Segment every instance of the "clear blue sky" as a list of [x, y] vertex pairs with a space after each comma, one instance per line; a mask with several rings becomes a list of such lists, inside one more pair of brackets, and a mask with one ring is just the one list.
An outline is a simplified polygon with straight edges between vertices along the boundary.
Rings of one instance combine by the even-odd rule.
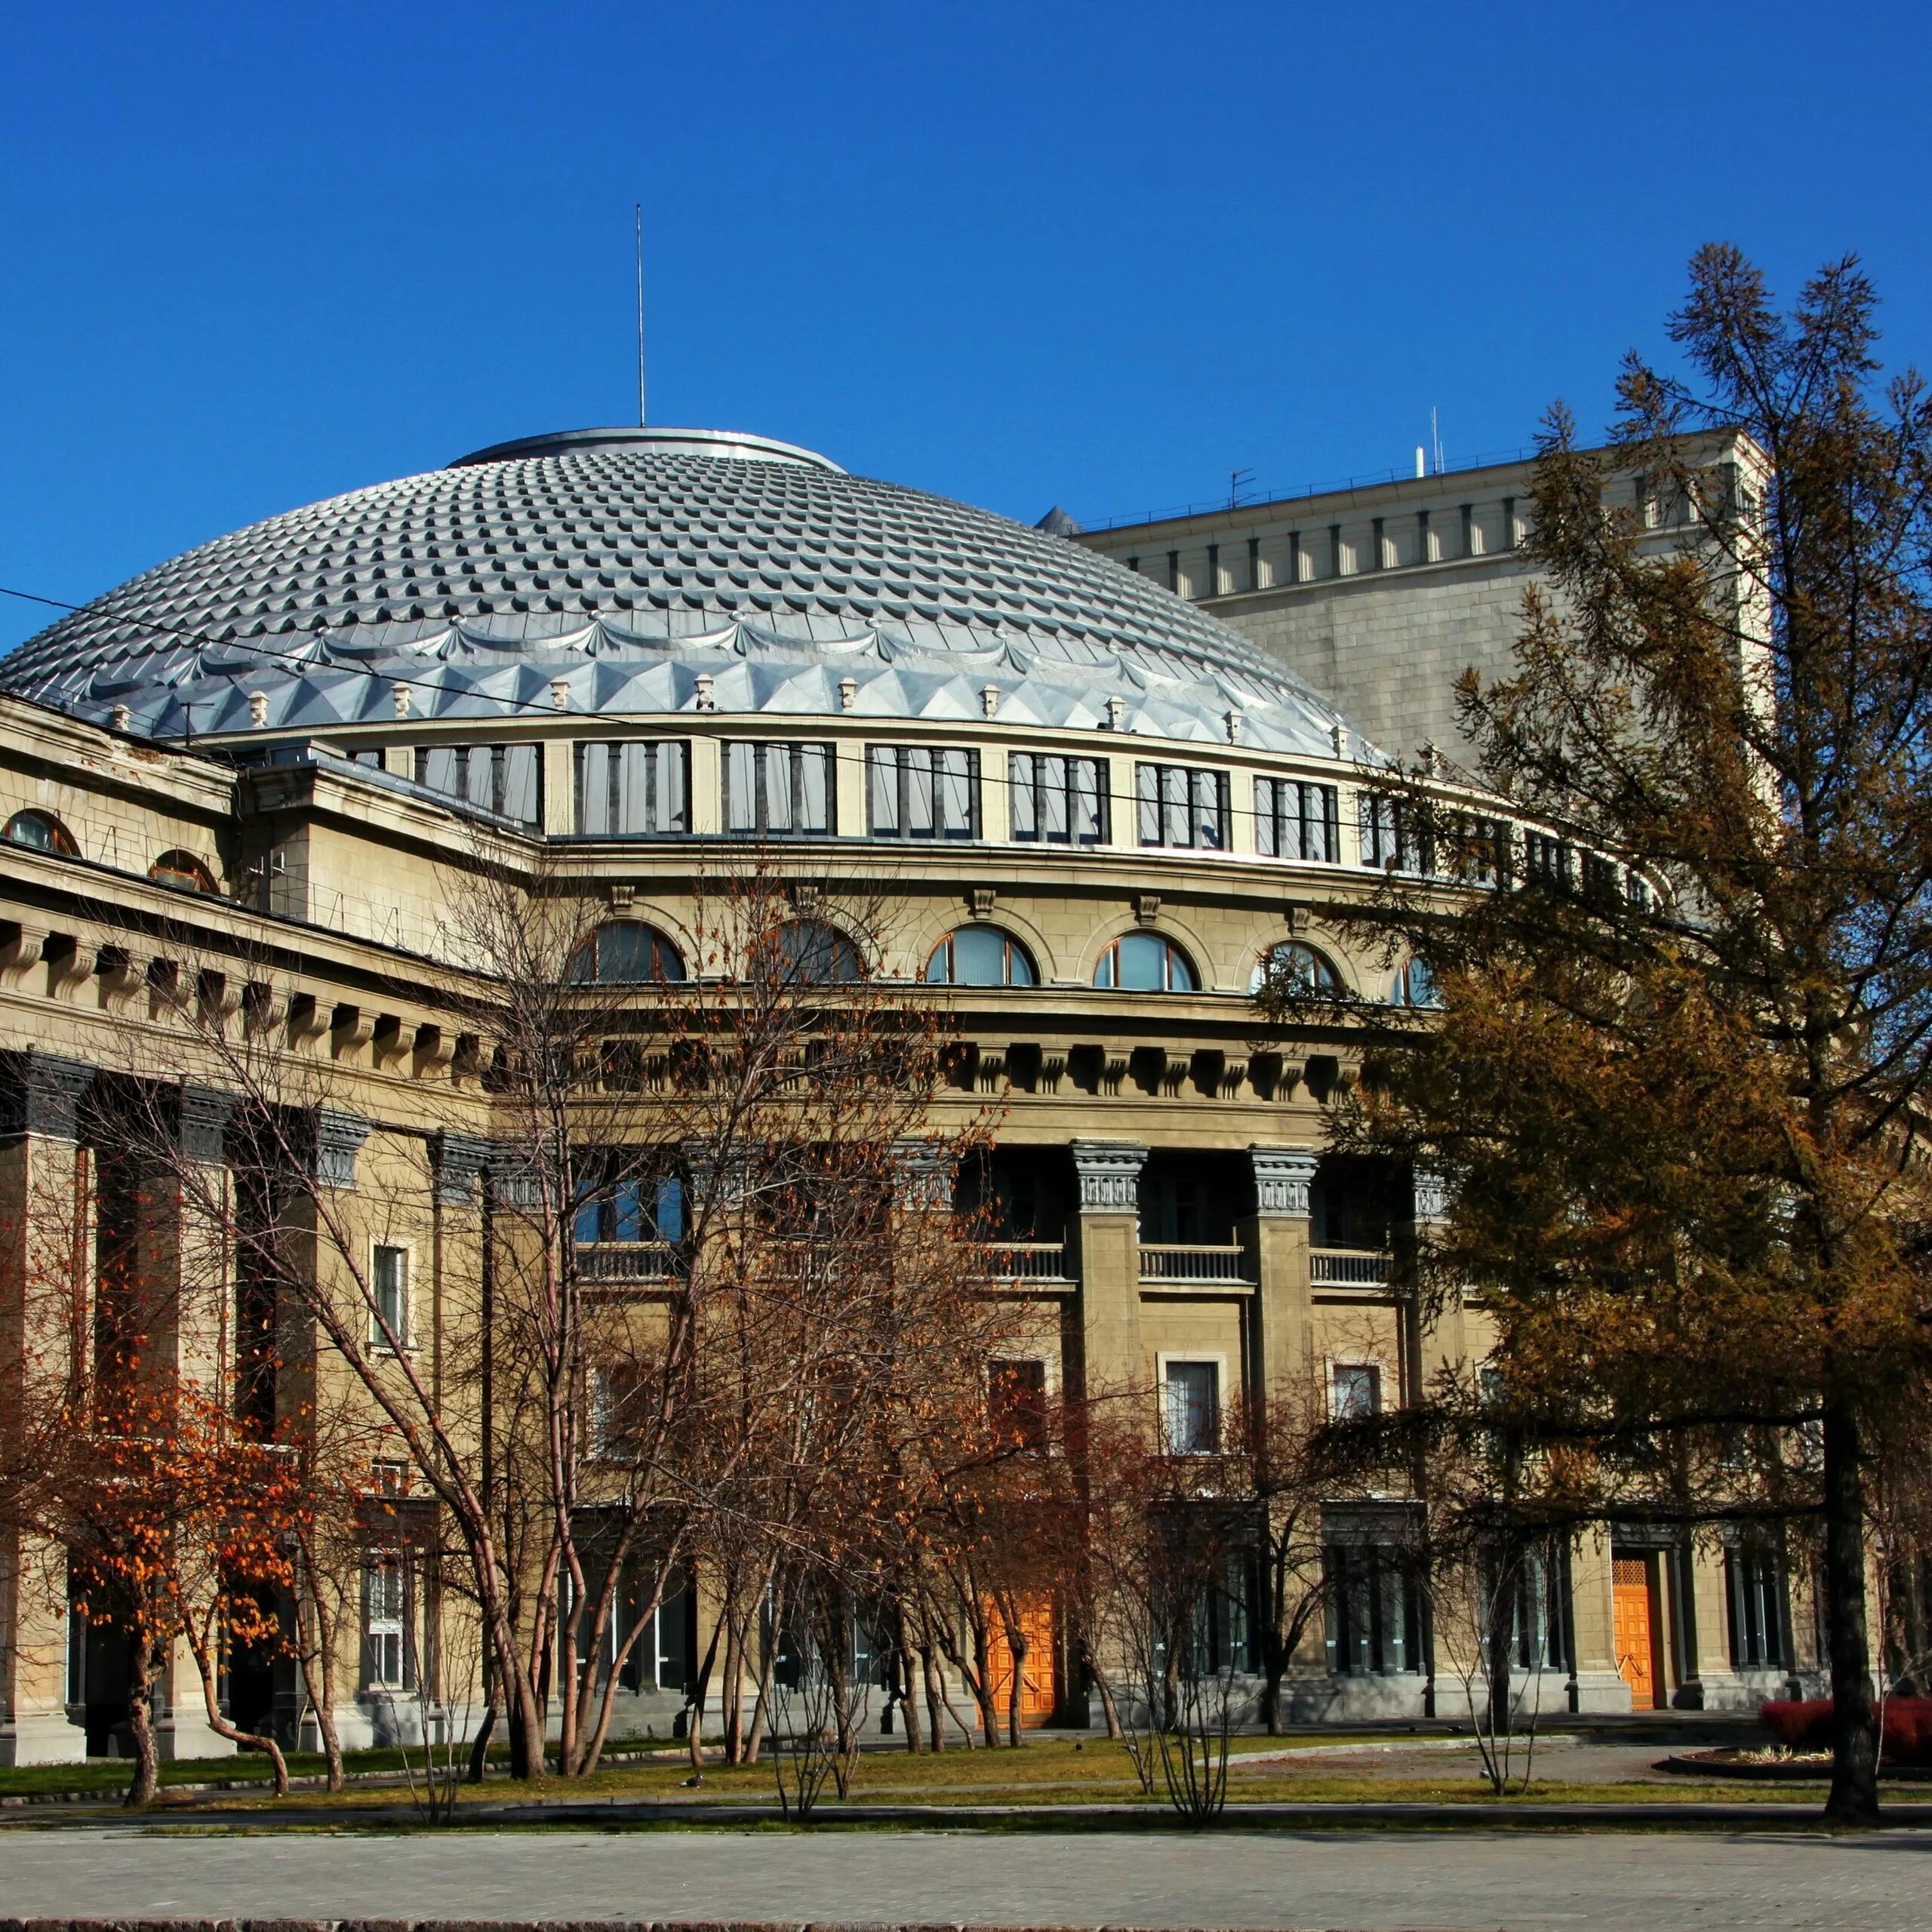
[[[1932, 365], [1932, 279], [1925, 211], [1932, 171], [1932, 7], [1867, 4], [840, 4], [215, 6], [18, 0], [0, 24], [0, 582], [78, 600], [167, 555], [266, 514], [524, 433], [629, 418], [633, 404], [632, 204], [645, 203], [653, 420], [756, 430], [813, 445], [851, 466], [1033, 519], [1057, 500], [1087, 521], [1214, 496], [1238, 466], [1275, 490], [1408, 466], [1435, 405], [1451, 461], [1523, 446], [1553, 397], [1600, 423], [1621, 351], [1656, 347], [1697, 244], [1735, 239], [1788, 288], [1828, 254], [1860, 251], [1886, 294], [1889, 354]], [[17, 608], [0, 611], [0, 646], [39, 626]]]

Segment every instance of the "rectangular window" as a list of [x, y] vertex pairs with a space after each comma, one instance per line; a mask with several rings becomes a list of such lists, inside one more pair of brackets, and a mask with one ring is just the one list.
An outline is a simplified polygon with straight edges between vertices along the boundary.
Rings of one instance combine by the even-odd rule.
[[1041, 1360], [995, 1360], [989, 1364], [989, 1418], [994, 1442], [1001, 1447], [1029, 1452], [1042, 1451], [1048, 1447], [1047, 1364]]
[[1192, 768], [1142, 763], [1136, 768], [1139, 842], [1143, 846], [1226, 850], [1229, 791], [1226, 774]]
[[1433, 854], [1429, 838], [1416, 825], [1414, 810], [1407, 799], [1364, 791], [1359, 799], [1358, 825], [1362, 864], [1374, 869], [1407, 873], [1426, 873], [1433, 870]]
[[365, 1568], [364, 1651], [365, 1682], [369, 1687], [411, 1688], [414, 1667], [411, 1647], [406, 1641], [409, 1593], [407, 1566], [401, 1552], [384, 1552], [372, 1554]]
[[1422, 1669], [1420, 1604], [1414, 1565], [1401, 1544], [1364, 1537], [1335, 1537], [1325, 1543], [1327, 1638], [1331, 1672], [1338, 1675], [1391, 1675], [1416, 1672]]
[[374, 1249], [372, 1273], [374, 1301], [371, 1337], [372, 1345], [381, 1348], [408, 1346], [408, 1250], [399, 1245], [378, 1244]]
[[980, 836], [979, 755], [976, 749], [873, 746], [866, 748], [869, 828], [874, 837], [916, 839], [971, 840]]
[[1371, 1419], [1381, 1412], [1381, 1380], [1380, 1368], [1372, 1364], [1336, 1364], [1331, 1368], [1331, 1412], [1337, 1421], [1355, 1421]]
[[1734, 1669], [1783, 1667], [1788, 1661], [1783, 1635], [1785, 1623], [1783, 1574], [1775, 1549], [1758, 1543], [1733, 1544], [1724, 1552], [1727, 1617], [1731, 1659]]
[[414, 754], [415, 781], [420, 785], [470, 807], [527, 824], [537, 824], [541, 819], [541, 747], [532, 743], [506, 746], [470, 745], [417, 746]]
[[[1494, 1567], [1487, 1569], [1482, 1583], [1485, 1616], [1506, 1639], [1515, 1668], [1526, 1672], [1568, 1669], [1568, 1557], [1564, 1549], [1531, 1549], [1524, 1551], [1506, 1574], [1499, 1576]], [[1507, 1601], [1499, 1601], [1498, 1589], [1506, 1594]]]
[[632, 741], [620, 743], [580, 743], [575, 748], [577, 832], [587, 835], [657, 835], [681, 834], [688, 831], [688, 745], [684, 741]]
[[1576, 879], [1576, 855], [1574, 848], [1567, 841], [1547, 833], [1526, 831], [1523, 837], [1525, 878], [1550, 891], [1567, 894], [1574, 890]]
[[829, 835], [836, 831], [832, 747], [826, 744], [732, 742], [727, 744], [724, 764], [725, 821], [728, 832], [740, 835], [799, 837]]
[[1015, 752], [1009, 758], [1010, 820], [1011, 837], [1017, 841], [1081, 845], [1106, 843], [1109, 837], [1109, 771], [1106, 760]]
[[1484, 886], [1497, 886], [1508, 879], [1510, 867], [1510, 829], [1506, 821], [1484, 815], [1466, 815], [1458, 820], [1460, 875], [1469, 883]]
[[1205, 1361], [1174, 1361], [1167, 1363], [1164, 1371], [1164, 1426], [1168, 1452], [1174, 1454], [1212, 1454], [1218, 1451], [1218, 1364]]
[[1255, 780], [1256, 850], [1263, 856], [1312, 863], [1336, 863], [1340, 857], [1338, 793], [1334, 785], [1263, 777]]

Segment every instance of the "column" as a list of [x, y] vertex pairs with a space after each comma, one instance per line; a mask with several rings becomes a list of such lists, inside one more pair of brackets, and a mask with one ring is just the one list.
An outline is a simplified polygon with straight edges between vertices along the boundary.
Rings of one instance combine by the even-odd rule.
[[1437, 1229], [1448, 1213], [1447, 1189], [1443, 1177], [1427, 1166], [1417, 1165], [1412, 1172], [1412, 1211], [1409, 1254], [1403, 1257], [1409, 1299], [1409, 1360], [1404, 1367], [1410, 1400], [1417, 1399], [1441, 1370], [1461, 1364], [1467, 1357], [1467, 1343], [1460, 1291], [1444, 1291], [1438, 1307], [1425, 1309], [1418, 1274]]
[[[181, 1088], [172, 1109], [175, 1149], [157, 1161], [141, 1216], [137, 1278], [152, 1308], [142, 1355], [141, 1378], [165, 1401], [186, 1387], [205, 1402], [226, 1400], [232, 1363], [223, 1360], [234, 1294], [229, 1269], [232, 1180], [226, 1165], [226, 1132], [235, 1103], [233, 1095], [187, 1083]], [[234, 1755], [236, 1746], [212, 1730], [199, 1675], [185, 1638], [175, 1639], [155, 1687], [154, 1724], [158, 1752], [163, 1761]], [[170, 1124], [158, 1106], [156, 1125]]]
[[1080, 1338], [1084, 1393], [1091, 1395], [1140, 1389], [1148, 1379], [1140, 1338], [1137, 1180], [1150, 1149], [1140, 1143], [1075, 1138], [1070, 1145], [1079, 1189]]
[[1317, 1149], [1255, 1145], [1248, 1149], [1256, 1186], [1256, 1215], [1240, 1225], [1241, 1238], [1256, 1260], [1257, 1290], [1251, 1306], [1252, 1355], [1259, 1391], [1265, 1401], [1285, 1395], [1306, 1373], [1313, 1357], [1312, 1316], [1309, 1254], [1310, 1244], [1310, 1189], [1319, 1158]]
[[[54, 1399], [67, 1373], [71, 1311], [85, 1308], [92, 1271], [91, 1228], [76, 1116], [95, 1070], [86, 1063], [36, 1051], [0, 1054], [0, 1429], [30, 1435], [43, 1395]], [[66, 1613], [63, 1552], [49, 1541], [12, 1532], [0, 1535], [0, 1765], [80, 1761], [86, 1755], [85, 1731], [68, 1705], [70, 1620]]]

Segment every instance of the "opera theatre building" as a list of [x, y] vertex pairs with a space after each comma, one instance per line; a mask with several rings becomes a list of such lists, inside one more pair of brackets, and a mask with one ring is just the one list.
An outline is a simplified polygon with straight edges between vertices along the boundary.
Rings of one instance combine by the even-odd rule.
[[[633, 429], [540, 437], [272, 518], [160, 565], [64, 618], [0, 662], [0, 1345], [8, 1482], [32, 1489], [34, 1390], [86, 1383], [133, 1278], [217, 1291], [138, 1322], [140, 1359], [122, 1379], [155, 1414], [178, 1380], [273, 1417], [334, 1414], [345, 1374], [327, 1320], [278, 1300], [205, 1211], [241, 1225], [263, 1132], [236, 1081], [272, 1078], [319, 1266], [367, 1276], [372, 1374], [489, 1371], [491, 1218], [528, 1186], [507, 1155], [528, 1124], [491, 1075], [487, 997], [457, 902], [488, 850], [494, 878], [540, 879], [596, 912], [586, 986], [648, 1014], [718, 961], [701, 909], [749, 867], [786, 906], [792, 964], [930, 1007], [948, 1032], [940, 1120], [976, 1121], [973, 1198], [994, 1216], [1012, 1386], [1044, 1400], [1100, 1386], [1146, 1391], [1149, 1426], [1177, 1453], [1213, 1455], [1235, 1418], [1291, 1389], [1332, 1414], [1391, 1408], [1484, 1349], [1478, 1303], [1422, 1318], [1403, 1262], [1440, 1201], [1428, 1178], [1331, 1154], [1326, 1123], [1391, 1003], [1425, 1003], [1408, 962], [1351, 955], [1323, 909], [1413, 863], [1399, 825], [1367, 796], [1377, 771], [1445, 746], [1443, 786], [1495, 812], [1454, 764], [1448, 685], [1508, 662], [1528, 490], [1520, 466], [1084, 532], [1057, 512], [1038, 528], [849, 474], [826, 458], [754, 435]], [[1546, 1712], [1746, 1704], [1806, 1675], [1814, 1653], [1777, 1566], [1632, 1529], [1577, 1535], [1540, 1574], [1518, 1633]], [[1409, 1498], [1339, 1497], [1321, 1515], [1324, 1601], [1300, 1637], [1283, 1708], [1295, 1719], [1455, 1715], [1462, 1693], [1410, 1561]], [[130, 1650], [87, 1561], [22, 1504], [0, 1540], [0, 1763], [125, 1752]], [[401, 1404], [353, 1486], [396, 1501], [336, 1549], [335, 1728], [348, 1746], [378, 1740], [483, 1668], [448, 1626], [473, 1614], [392, 1568], [398, 1518], [436, 1516]], [[697, 1560], [623, 1653], [611, 1737], [709, 1732], [778, 1638], [713, 1644], [720, 1586]], [[586, 1280], [661, 1291], [709, 1186], [703, 1161], [574, 1205]], [[1069, 1634], [1072, 1611], [1038, 1592], [1026, 1666], [1027, 1721], [1099, 1724], [1092, 1660]], [[221, 1708], [242, 1728], [313, 1741], [314, 1689], [273, 1645], [229, 1647]], [[165, 1755], [228, 1749], [184, 1637], [159, 1657], [149, 1704]], [[1351, 997], [1332, 1023], [1265, 1020], [1253, 995], [1269, 960]], [[635, 1112], [675, 1076], [647, 1041], [626, 1065]], [[1225, 1619], [1214, 1641], [1257, 1681], [1254, 1617]], [[169, 1140], [158, 1166], [131, 1157], [131, 1108]], [[487, 1466], [501, 1392], [471, 1404], [479, 1467]]]

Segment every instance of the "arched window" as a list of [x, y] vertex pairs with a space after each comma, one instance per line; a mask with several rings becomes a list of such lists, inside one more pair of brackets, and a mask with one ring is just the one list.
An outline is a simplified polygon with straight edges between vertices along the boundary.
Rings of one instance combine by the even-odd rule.
[[63, 825], [50, 814], [27, 810], [16, 814], [6, 823], [3, 835], [8, 842], [66, 857], [78, 856], [75, 841]]
[[778, 964], [786, 981], [806, 984], [832, 984], [854, 983], [863, 977], [863, 963], [857, 946], [849, 938], [820, 921], [801, 920], [788, 922], [778, 931], [777, 949]]
[[149, 869], [152, 881], [174, 888], [213, 895], [219, 892], [215, 880], [208, 867], [192, 854], [180, 848], [165, 852]]
[[1425, 961], [1411, 956], [1397, 972], [1391, 986], [1390, 1001], [1394, 1005], [1416, 1008], [1434, 1008], [1441, 1002], [1433, 972]]
[[1029, 954], [1019, 941], [996, 927], [977, 924], [955, 930], [940, 942], [931, 956], [924, 975], [928, 983], [985, 986], [1032, 986], [1038, 983], [1037, 973]]
[[1095, 971], [1094, 984], [1098, 988], [1178, 992], [1197, 991], [1198, 983], [1190, 961], [1178, 946], [1161, 936], [1143, 931], [1126, 934], [1109, 944], [1102, 954]]
[[1339, 997], [1342, 989], [1341, 980], [1331, 961], [1315, 948], [1298, 940], [1278, 942], [1256, 965], [1250, 990], [1258, 993], [1265, 987], [1281, 995]]
[[636, 921], [615, 921], [601, 927], [582, 944], [570, 965], [569, 982], [579, 984], [622, 985], [681, 982], [686, 977], [682, 959], [670, 941], [654, 928]]

